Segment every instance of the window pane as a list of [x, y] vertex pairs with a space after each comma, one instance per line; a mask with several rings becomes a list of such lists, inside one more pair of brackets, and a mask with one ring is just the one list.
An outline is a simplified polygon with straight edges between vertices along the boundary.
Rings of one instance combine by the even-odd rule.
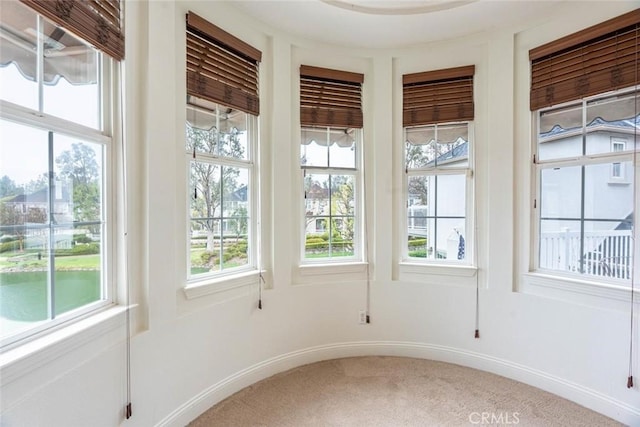
[[332, 129], [330, 134], [331, 142], [329, 146], [329, 167], [355, 168], [356, 164], [356, 146], [353, 134], [356, 130], [338, 129]]
[[353, 216], [355, 212], [354, 176], [351, 175], [331, 175], [331, 216]]
[[539, 264], [540, 268], [569, 272], [579, 273], [581, 271], [580, 260], [580, 248], [581, 242], [580, 221], [540, 220], [540, 233]]
[[237, 159], [249, 159], [248, 142], [248, 125], [249, 117], [246, 113], [191, 96], [186, 111], [187, 116], [186, 131], [186, 152], [196, 152]]
[[100, 91], [98, 65], [99, 52], [88, 46], [82, 41], [49, 22], [44, 21], [43, 26], [45, 45], [43, 98], [44, 104], [44, 112], [59, 117], [96, 129], [100, 128]]
[[191, 275], [196, 275], [219, 269], [219, 255], [221, 246], [219, 220], [195, 220], [191, 221], [190, 250], [189, 262]]
[[224, 193], [223, 198], [223, 211], [222, 230], [223, 234], [222, 245], [222, 260], [223, 270], [248, 264], [248, 245], [249, 221], [249, 202], [248, 197], [249, 175], [248, 170], [244, 168], [237, 168], [222, 166], [222, 172]]
[[465, 229], [465, 218], [451, 219], [444, 219], [438, 218], [436, 222], [437, 229], [436, 244], [436, 256], [438, 259], [457, 260], [464, 260], [467, 255]]
[[48, 184], [47, 172], [48, 168], [48, 132], [14, 123], [9, 121], [0, 120], [0, 160], [0, 179], [2, 183], [0, 187], [0, 198], [25, 194], [25, 196], [42, 190], [46, 195]]
[[582, 148], [583, 144], [582, 135], [582, 112], [581, 103], [569, 106], [545, 111], [540, 113], [539, 120], [538, 151], [538, 156], [539, 160], [546, 160], [580, 156], [583, 152]]
[[2, 242], [0, 248], [2, 248], [0, 268], [0, 329], [4, 337], [29, 329], [49, 319], [48, 308], [50, 306], [48, 296], [48, 282], [49, 260], [46, 250], [49, 246], [48, 239], [48, 232], [43, 228], [9, 227], [2, 223]]
[[420, 215], [420, 212], [410, 210], [409, 224], [408, 233], [408, 256], [411, 258], [422, 258], [431, 260], [435, 259], [435, 253], [436, 222], [434, 218], [430, 218]]
[[420, 215], [431, 216], [435, 216], [435, 184], [436, 180], [435, 176], [408, 176], [408, 204], [412, 211], [421, 212]]
[[329, 256], [329, 230], [330, 216], [312, 216], [310, 215], [305, 217], [306, 224], [305, 235], [305, 258], [325, 258]]
[[53, 234], [52, 248], [55, 256], [55, 279], [53, 284], [54, 294], [55, 314], [58, 315], [102, 299], [101, 276], [100, 265], [102, 242], [99, 225], [74, 228], [55, 228]]
[[439, 217], [446, 216], [455, 216], [464, 217], [466, 210], [466, 176], [462, 175], [437, 175], [437, 214]]
[[34, 110], [38, 110], [37, 60], [36, 56], [37, 44], [37, 15], [29, 8], [18, 2], [2, 2], [2, 13], [0, 17], [2, 36], [0, 40], [0, 79], [0, 98]]
[[429, 166], [435, 166], [434, 162], [437, 154], [435, 147], [435, 126], [418, 127], [405, 129], [405, 140], [406, 144], [405, 151], [405, 155], [406, 167], [410, 169], [419, 168], [423, 168]]
[[[191, 217], [207, 219], [221, 216], [221, 167], [210, 163], [192, 161], [191, 166]], [[211, 225], [205, 225], [207, 230], [211, 229]]]
[[633, 138], [630, 134], [634, 132], [634, 124], [633, 119], [640, 110], [640, 102], [634, 92], [629, 94], [613, 96], [590, 101], [587, 105], [586, 115], [587, 131], [587, 135], [586, 154], [592, 154], [605, 153], [613, 151], [618, 151], [612, 145], [611, 140], [617, 138], [623, 141], [629, 139], [630, 143], [627, 147], [617, 147], [623, 150], [632, 150], [632, 142]]
[[584, 248], [584, 273], [593, 276], [630, 280], [633, 256], [632, 222], [623, 223], [616, 221], [586, 221], [585, 225]]
[[541, 170], [541, 216], [544, 218], [581, 218], [581, 166], [576, 166]]
[[248, 151], [247, 113], [241, 111], [219, 106], [219, 110], [220, 150], [219, 155], [236, 159], [248, 159], [249, 154]]
[[329, 193], [329, 175], [325, 174], [306, 174], [304, 179], [305, 203], [305, 208], [306, 216], [317, 216], [328, 215], [330, 214]]
[[303, 129], [301, 133], [301, 166], [324, 167], [328, 167], [328, 154], [327, 129]]
[[626, 185], [621, 180], [615, 181], [611, 180], [611, 172], [612, 164], [601, 164], [585, 166], [585, 218], [631, 220], [633, 212], [633, 187], [630, 182], [633, 182], [633, 170], [631, 162], [623, 162], [617, 164], [619, 171], [624, 170], [629, 176], [625, 178]]
[[54, 134], [54, 174], [55, 178], [53, 195], [54, 199], [54, 218], [57, 224], [76, 222], [100, 222], [102, 205], [102, 173], [103, 167], [102, 148], [99, 144], [83, 142], [63, 135]]

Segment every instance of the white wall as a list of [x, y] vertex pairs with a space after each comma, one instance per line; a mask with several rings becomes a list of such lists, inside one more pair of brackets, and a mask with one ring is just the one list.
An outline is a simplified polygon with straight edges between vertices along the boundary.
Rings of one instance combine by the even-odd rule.
[[[328, 46], [292, 37], [247, 18], [222, 2], [195, 2], [128, 1], [127, 114], [132, 186], [130, 222], [136, 227], [132, 265], [136, 300], [140, 303], [135, 324], [139, 331], [132, 341], [132, 419], [123, 420], [125, 398], [123, 324], [117, 316], [114, 329], [86, 332], [60, 346], [47, 358], [32, 357], [14, 364], [11, 376], [2, 379], [2, 426], [130, 426], [183, 425], [211, 405], [241, 387], [278, 371], [320, 359], [363, 354], [390, 354], [433, 358], [486, 369], [550, 390], [632, 425], [640, 425], [640, 391], [626, 389], [629, 324], [628, 304], [618, 301], [587, 303], [514, 292], [524, 271], [521, 252], [529, 232], [522, 186], [529, 185], [526, 176], [530, 134], [526, 94], [527, 90], [526, 49], [635, 8], [634, 2], [589, 2], [587, 6], [559, 5], [558, 15], [524, 28], [507, 28], [462, 39], [390, 51], [367, 51]], [[261, 70], [261, 132], [264, 203], [265, 251], [271, 289], [264, 292], [263, 310], [256, 310], [256, 286], [187, 300], [182, 290], [186, 269], [185, 233], [186, 163], [183, 154], [185, 79], [184, 15], [190, 9], [263, 51]], [[480, 285], [480, 340], [474, 339], [475, 278], [425, 274], [423, 282], [398, 280], [399, 241], [394, 240], [403, 212], [401, 200], [401, 74], [469, 64], [475, 64], [476, 123], [475, 127], [479, 281]], [[291, 213], [299, 211], [297, 68], [300, 62], [364, 73], [365, 135], [370, 238], [371, 284], [371, 325], [357, 325], [357, 312], [366, 306], [365, 280], [328, 281], [316, 275], [303, 284], [297, 271], [298, 249], [291, 243], [301, 231]]]

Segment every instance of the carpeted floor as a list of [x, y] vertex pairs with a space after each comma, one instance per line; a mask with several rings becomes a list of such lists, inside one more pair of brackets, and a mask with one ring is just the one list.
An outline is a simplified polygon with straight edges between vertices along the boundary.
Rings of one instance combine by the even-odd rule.
[[481, 371], [446, 363], [419, 359], [395, 357], [357, 357], [320, 362], [296, 368], [266, 379], [244, 389], [211, 408], [191, 423], [191, 427], [214, 426], [236, 427], [251, 426], [295, 427], [314, 426], [494, 426], [506, 425], [531, 426], [620, 426], [617, 422], [567, 400], [516, 381]]

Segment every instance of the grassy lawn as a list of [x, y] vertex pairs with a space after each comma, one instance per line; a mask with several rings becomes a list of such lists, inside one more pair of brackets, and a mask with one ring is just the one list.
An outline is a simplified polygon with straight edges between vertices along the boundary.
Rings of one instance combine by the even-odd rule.
[[[48, 258], [42, 257], [39, 261], [36, 254], [21, 254], [9, 257], [0, 257], [0, 269], [7, 269], [12, 268], [26, 270], [44, 270], [48, 268]], [[100, 255], [97, 254], [93, 255], [86, 255], [64, 256], [55, 257], [56, 271], [65, 270], [89, 270], [93, 269], [98, 270], [100, 266]]]
[[333, 251], [330, 256], [329, 252], [317, 253], [305, 253], [305, 258], [308, 259], [329, 258], [327, 257], [349, 257], [354, 255], [354, 252], [350, 251]]

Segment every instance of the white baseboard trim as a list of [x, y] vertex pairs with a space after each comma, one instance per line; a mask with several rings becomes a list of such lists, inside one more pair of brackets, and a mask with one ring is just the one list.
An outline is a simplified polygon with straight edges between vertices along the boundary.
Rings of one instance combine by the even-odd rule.
[[640, 407], [634, 407], [596, 391], [534, 369], [516, 363], [475, 352], [444, 346], [423, 343], [388, 341], [360, 341], [322, 345], [295, 351], [268, 359], [238, 372], [209, 387], [179, 407], [158, 423], [156, 427], [181, 427], [187, 424], [215, 404], [243, 388], [276, 374], [303, 365], [320, 361], [347, 357], [364, 356], [396, 356], [426, 359], [452, 363], [493, 373], [525, 383], [565, 398], [612, 418], [626, 425], [640, 425]]

